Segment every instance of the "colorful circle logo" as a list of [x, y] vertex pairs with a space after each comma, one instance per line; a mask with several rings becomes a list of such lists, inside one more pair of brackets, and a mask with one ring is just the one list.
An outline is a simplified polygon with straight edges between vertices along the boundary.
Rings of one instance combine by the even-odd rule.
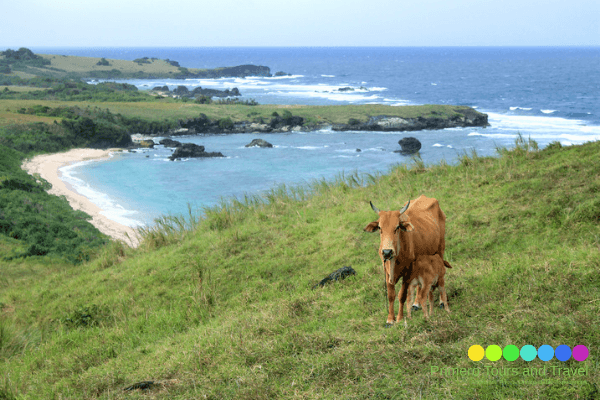
[[508, 345], [503, 349], [497, 345], [490, 345], [485, 349], [480, 345], [471, 345], [468, 351], [468, 357], [473, 361], [480, 361], [485, 357], [490, 361], [498, 361], [502, 357], [507, 361], [516, 361], [519, 357], [526, 362], [533, 361], [536, 357], [545, 362], [550, 361], [555, 357], [559, 361], [564, 362], [568, 361], [572, 356], [575, 361], [585, 361], [589, 356], [589, 349], [583, 345], [577, 345], [572, 349], [567, 345], [558, 345], [555, 350], [551, 345], [544, 344], [537, 349], [532, 345], [525, 345], [520, 349], [514, 345]]

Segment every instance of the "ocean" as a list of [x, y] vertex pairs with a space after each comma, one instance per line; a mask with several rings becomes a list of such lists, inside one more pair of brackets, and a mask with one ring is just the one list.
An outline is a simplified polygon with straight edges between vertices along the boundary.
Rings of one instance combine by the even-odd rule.
[[[189, 205], [201, 213], [202, 207], [215, 205], [224, 198], [262, 193], [278, 185], [304, 185], [319, 179], [332, 179], [341, 174], [387, 172], [395, 163], [412, 163], [411, 158], [393, 152], [399, 149], [398, 140], [409, 135], [422, 141], [421, 157], [427, 165], [444, 161], [453, 165], [462, 154], [496, 155], [496, 147], [512, 147], [518, 134], [536, 141], [541, 148], [554, 141], [569, 145], [600, 140], [600, 47], [435, 47], [252, 48], [30, 48], [36, 53], [128, 59], [151, 57], [174, 60], [188, 68], [211, 68], [249, 64], [269, 66], [272, 73], [283, 71], [291, 76], [267, 78], [263, 77], [176, 80], [162, 79], [125, 81], [145, 90], [164, 85], [223, 89], [239, 88], [243, 99], [253, 99], [262, 104], [304, 104], [315, 105], [382, 104], [397, 106], [427, 104], [467, 105], [488, 114], [490, 126], [486, 128], [467, 128], [412, 132], [335, 132], [328, 130], [306, 133], [217, 135], [180, 137], [176, 140], [204, 145], [207, 151], [221, 151], [226, 158], [193, 159], [171, 163], [167, 158], [172, 152], [159, 145], [155, 149], [113, 155], [109, 160], [77, 163], [61, 169], [63, 179], [102, 208], [106, 217], [130, 226], [151, 225], [159, 215], [187, 214]], [[269, 149], [244, 147], [254, 138], [263, 138], [275, 146]]]

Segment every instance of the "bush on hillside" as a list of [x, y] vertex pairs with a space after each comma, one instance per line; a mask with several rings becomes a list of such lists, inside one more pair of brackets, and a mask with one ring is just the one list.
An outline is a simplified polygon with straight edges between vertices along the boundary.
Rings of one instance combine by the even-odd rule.
[[50, 195], [45, 190], [49, 188], [48, 182], [37, 182], [35, 178], [27, 174], [21, 167], [21, 163], [24, 158], [24, 154], [0, 145], [0, 207], [0, 234], [20, 241], [25, 244], [25, 250], [17, 254], [4, 254], [3, 259], [11, 259], [23, 257], [53, 255], [60, 256], [72, 263], [78, 263], [89, 260], [94, 251], [108, 242], [108, 238], [88, 222], [89, 216], [82, 212], [73, 210], [65, 199]]

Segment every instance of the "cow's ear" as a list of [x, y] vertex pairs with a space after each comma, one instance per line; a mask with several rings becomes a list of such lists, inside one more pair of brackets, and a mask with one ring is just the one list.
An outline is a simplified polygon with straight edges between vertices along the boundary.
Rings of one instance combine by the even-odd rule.
[[401, 223], [400, 221], [400, 229], [405, 232], [410, 232], [414, 231], [414, 227], [411, 223], [406, 221], [402, 221]]
[[364, 227], [364, 231], [369, 232], [374, 232], [378, 230], [379, 228], [379, 226], [378, 221], [374, 221], [367, 225], [365, 229]]

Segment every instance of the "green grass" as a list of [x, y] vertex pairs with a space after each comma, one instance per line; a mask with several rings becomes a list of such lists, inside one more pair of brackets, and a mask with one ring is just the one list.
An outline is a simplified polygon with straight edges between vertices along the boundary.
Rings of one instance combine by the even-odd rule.
[[[145, 240], [136, 251], [112, 242], [93, 261], [75, 267], [44, 259], [0, 263], [0, 398], [37, 399], [125, 398], [214, 399], [390, 399], [451, 398], [464, 399], [573, 398], [590, 399], [599, 398], [600, 298], [600, 142], [562, 148], [556, 144], [539, 152], [533, 142], [520, 140], [514, 150], [499, 149], [500, 158], [482, 158], [466, 153], [456, 166], [415, 163], [414, 167], [397, 166], [382, 176], [350, 174], [331, 182], [322, 180], [305, 187], [279, 187], [262, 197], [248, 195], [205, 210], [205, 219], [192, 215], [163, 218], [156, 229], [144, 231]], [[381, 266], [377, 255], [378, 237], [362, 231], [376, 216], [369, 206], [369, 199], [383, 209], [396, 208], [421, 194], [437, 198], [447, 217], [447, 259], [454, 265], [445, 275], [451, 314], [436, 309], [428, 322], [419, 311], [407, 324], [385, 329], [386, 307]], [[466, 351], [472, 345], [587, 345], [591, 355], [585, 362], [469, 361]], [[484, 366], [523, 369], [551, 366], [587, 367], [587, 377], [547, 377], [550, 384], [529, 376], [486, 376]], [[358, 275], [314, 291], [311, 286], [344, 264], [355, 268]], [[432, 372], [432, 368], [483, 368], [482, 376], [448, 377]], [[148, 391], [123, 392], [123, 388], [144, 380], [161, 381]], [[17, 244], [0, 242], [0, 248]]]

